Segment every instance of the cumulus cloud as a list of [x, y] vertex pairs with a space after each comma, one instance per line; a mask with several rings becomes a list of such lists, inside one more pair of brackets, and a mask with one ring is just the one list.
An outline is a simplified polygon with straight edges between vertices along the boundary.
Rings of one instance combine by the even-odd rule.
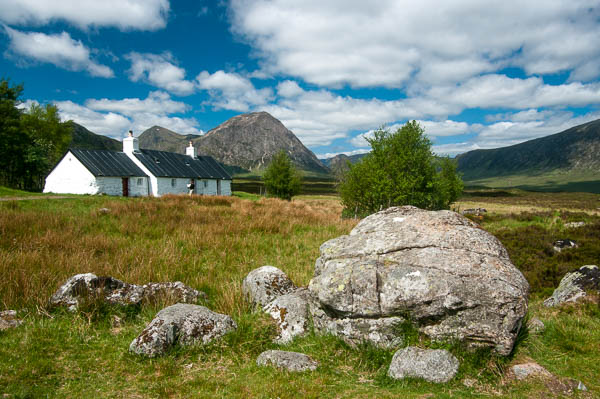
[[63, 120], [72, 120], [77, 123], [82, 125], [92, 132], [115, 138], [121, 138], [125, 132], [131, 127], [131, 121], [122, 115], [113, 112], [105, 113], [96, 112], [84, 106], [75, 103], [71, 101], [58, 101], [54, 103], [58, 108], [60, 115]]
[[348, 151], [337, 152], [333, 152], [321, 154], [316, 154], [317, 158], [322, 159], [326, 159], [331, 158], [337, 155], [341, 155], [341, 154], [350, 156], [353, 155], [364, 154], [369, 152], [369, 149], [360, 149], [356, 150]]
[[202, 130], [198, 128], [199, 122], [194, 118], [188, 118], [172, 115], [184, 112], [189, 109], [188, 105], [181, 102], [173, 101], [166, 92], [151, 92], [146, 99], [128, 98], [118, 100], [102, 99], [88, 99], [83, 106], [70, 101], [59, 101], [54, 103], [58, 106], [62, 120], [67, 120], [71, 119], [96, 133], [119, 139], [123, 138], [128, 130], [133, 130], [137, 135], [156, 124], [182, 134], [203, 134]]
[[162, 28], [166, 25], [166, 21], [170, 6], [168, 0], [62, 0], [53, 2], [42, 0], [0, 0], [0, 20], [6, 23], [14, 25], [43, 25], [50, 22], [63, 20], [82, 29], [105, 26], [115, 27], [121, 30], [135, 29], [140, 30], [154, 30]]
[[99, 64], [91, 59], [90, 50], [80, 41], [74, 40], [66, 31], [60, 34], [52, 35], [36, 32], [23, 32], [4, 26], [4, 28], [10, 39], [9, 51], [13, 56], [22, 57], [39, 62], [50, 63], [61, 68], [73, 71], [86, 71], [92, 76], [108, 78], [115, 76], [112, 69], [105, 65]]
[[195, 90], [194, 83], [185, 79], [185, 70], [175, 65], [173, 56], [168, 52], [161, 54], [144, 54], [132, 52], [125, 56], [131, 63], [131, 67], [129, 70], [129, 79], [136, 82], [141, 80], [155, 86], [169, 91], [175, 94], [184, 96], [192, 94]]
[[141, 113], [147, 113], [161, 115], [185, 112], [191, 108], [185, 103], [172, 100], [168, 93], [159, 91], [149, 92], [147, 99], [131, 98], [126, 98], [118, 100], [104, 99], [90, 99], [86, 101], [86, 106], [92, 110], [101, 111], [109, 111], [116, 112], [129, 116]]
[[397, 88], [414, 84], [453, 83], [479, 74], [493, 72], [509, 66], [522, 67], [529, 75], [573, 71], [573, 78], [592, 79], [599, 76], [596, 60], [600, 54], [600, 26], [597, 22], [600, 12], [596, 0], [572, 1], [568, 0], [483, 2], [470, 0], [438, 1], [384, 0], [373, 2], [338, 0], [324, 1], [260, 0], [233, 0], [230, 5], [233, 31], [256, 48], [264, 69], [270, 73], [297, 77], [313, 84], [335, 87], [346, 85], [357, 87], [379, 86]]
[[249, 79], [236, 73], [231, 73], [220, 70], [212, 74], [207, 71], [202, 71], [196, 78], [197, 85], [199, 89], [208, 91], [211, 98], [211, 104], [218, 109], [224, 109], [245, 112], [249, 111], [251, 108], [265, 104], [272, 98], [273, 93], [271, 88], [256, 89]]

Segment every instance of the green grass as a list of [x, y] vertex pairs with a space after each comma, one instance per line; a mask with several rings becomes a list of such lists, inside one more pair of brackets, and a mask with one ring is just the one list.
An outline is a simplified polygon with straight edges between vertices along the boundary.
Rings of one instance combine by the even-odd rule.
[[[271, 343], [277, 332], [268, 315], [252, 310], [241, 293], [241, 281], [250, 270], [269, 263], [283, 269], [298, 286], [308, 284], [321, 243], [350, 231], [357, 221], [340, 219], [341, 207], [335, 196], [300, 196], [289, 202], [235, 192], [236, 197], [202, 197], [126, 198], [83, 196], [74, 199], [0, 202], [0, 309], [17, 309], [26, 322], [17, 329], [0, 332], [0, 393], [16, 398], [58, 397], [137, 398], [186, 397], [251, 398], [414, 398], [553, 397], [542, 382], [507, 382], [503, 373], [512, 362], [533, 359], [555, 374], [584, 381], [592, 397], [600, 395], [600, 349], [600, 311], [597, 304], [546, 310], [540, 304], [563, 271], [599, 259], [600, 216], [594, 214], [592, 206], [599, 196], [534, 194], [520, 192], [492, 194], [480, 190], [466, 198], [484, 207], [511, 206], [554, 208], [550, 211], [522, 213], [491, 212], [476, 222], [499, 237], [506, 246], [513, 262], [525, 272], [534, 290], [529, 314], [545, 321], [547, 328], [543, 334], [522, 333], [514, 354], [504, 359], [484, 350], [472, 352], [455, 343], [433, 343], [409, 325], [400, 326], [409, 344], [448, 349], [462, 361], [457, 377], [443, 386], [413, 379], [396, 381], [385, 376], [394, 350], [383, 350], [367, 344], [351, 347], [333, 336], [310, 334], [282, 347]], [[165, 303], [123, 308], [90, 303], [74, 313], [48, 308], [48, 297], [69, 275], [86, 272], [108, 275], [133, 283], [179, 280], [208, 294], [207, 307], [234, 317], [239, 329], [206, 346], [177, 347], [161, 358], [147, 359], [128, 353], [128, 346]], [[316, 372], [296, 374], [256, 366], [256, 358], [262, 351], [275, 348], [304, 352], [321, 363]], [[549, 239], [566, 234], [583, 244], [572, 253], [546, 254]], [[564, 222], [584, 220], [589, 224], [581, 228], [565, 231]], [[465, 378], [477, 381], [471, 388], [462, 384]], [[114, 315], [124, 320], [120, 326], [113, 325]], [[580, 210], [576, 212], [561, 211], [561, 207]], [[99, 212], [100, 207], [111, 209], [107, 214]]]
[[9, 187], [0, 186], [0, 197], [14, 197], [35, 196], [42, 195], [41, 193], [25, 191], [16, 189], [8, 188]]
[[481, 186], [489, 188], [519, 188], [525, 190], [547, 192], [579, 192], [600, 193], [600, 174], [589, 171], [559, 171], [544, 171], [537, 173], [529, 173], [522, 175], [499, 176], [495, 177], [480, 179], [472, 179], [464, 181], [466, 186]]

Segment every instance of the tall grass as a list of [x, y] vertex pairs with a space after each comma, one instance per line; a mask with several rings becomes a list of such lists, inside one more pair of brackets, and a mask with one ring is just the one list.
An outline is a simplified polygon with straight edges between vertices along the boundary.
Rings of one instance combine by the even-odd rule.
[[[0, 290], [1, 306], [5, 308], [46, 307], [49, 296], [69, 277], [77, 273], [92, 272], [98, 275], [110, 275], [128, 282], [141, 284], [153, 281], [180, 281], [209, 293], [216, 310], [228, 313], [239, 313], [242, 303], [240, 282], [249, 271], [265, 264], [272, 264], [284, 270], [297, 285], [308, 284], [320, 244], [328, 239], [348, 232], [356, 221], [340, 220], [338, 202], [324, 200], [289, 202], [272, 199], [250, 201], [232, 197], [203, 197], [169, 196], [158, 199], [135, 199], [87, 198], [83, 200], [69, 200], [47, 208], [49, 201], [34, 203], [0, 204]], [[108, 212], [102, 212], [100, 208], [109, 208]]]

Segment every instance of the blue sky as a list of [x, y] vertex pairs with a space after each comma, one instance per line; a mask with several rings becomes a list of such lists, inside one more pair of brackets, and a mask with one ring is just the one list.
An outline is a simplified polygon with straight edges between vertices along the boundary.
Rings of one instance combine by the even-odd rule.
[[412, 119], [420, 121], [438, 153], [452, 155], [474, 149], [504, 146], [551, 134], [600, 117], [600, 5], [597, 0], [492, 1], [468, 0], [439, 1], [383, 0], [375, 2], [344, 0], [315, 1], [273, 0], [190, 1], [148, 0], [63, 0], [53, 3], [43, 0], [0, 0], [0, 43], [2, 76], [26, 85], [23, 100], [57, 104], [64, 119], [71, 119], [100, 134], [121, 139], [130, 128], [139, 133], [156, 124], [177, 132], [202, 134], [236, 114], [265, 110], [280, 120], [319, 156], [367, 151], [368, 147], [363, 137], [382, 125], [393, 129]]

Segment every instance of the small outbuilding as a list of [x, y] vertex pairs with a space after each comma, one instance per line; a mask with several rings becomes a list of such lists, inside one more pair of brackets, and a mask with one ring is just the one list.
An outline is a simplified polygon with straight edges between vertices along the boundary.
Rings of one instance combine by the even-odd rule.
[[194, 193], [206, 195], [231, 195], [231, 176], [211, 156], [197, 156], [192, 143], [186, 149], [186, 155], [169, 152], [139, 149], [138, 141], [131, 133], [123, 142], [123, 152], [104, 150], [93, 150], [71, 149], [67, 152], [47, 177], [44, 189], [44, 193], [103, 194], [125, 196], [160, 196], [166, 194], [178, 194], [189, 193], [188, 184], [194, 182]]

